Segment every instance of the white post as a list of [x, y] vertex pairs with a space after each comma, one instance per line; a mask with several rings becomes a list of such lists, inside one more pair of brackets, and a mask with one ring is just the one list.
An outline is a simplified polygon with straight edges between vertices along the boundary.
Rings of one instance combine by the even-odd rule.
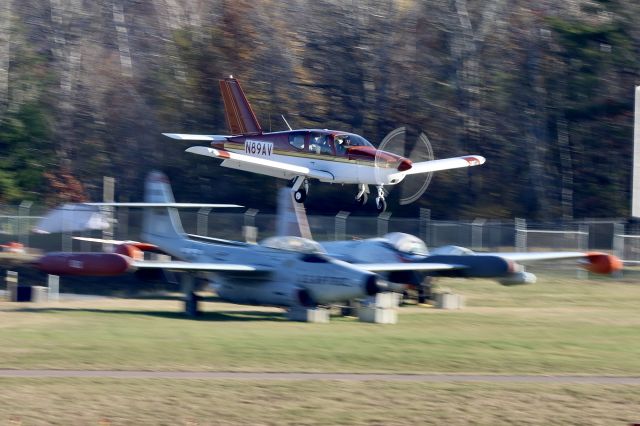
[[[108, 227], [102, 231], [102, 239], [107, 240], [112, 240], [114, 237], [114, 208], [110, 206], [101, 207], [101, 211], [105, 216], [108, 223]], [[115, 179], [112, 177], [103, 176], [103, 202], [108, 203], [113, 203], [114, 199]], [[108, 252], [113, 252], [113, 244], [103, 244], [103, 251]]]
[[635, 91], [635, 102], [634, 125], [634, 146], [633, 161], [632, 200], [631, 217], [640, 218], [640, 141], [640, 86], [636, 86]]
[[53, 301], [58, 301], [59, 299], [59, 276], [49, 274], [48, 277], [48, 300]]

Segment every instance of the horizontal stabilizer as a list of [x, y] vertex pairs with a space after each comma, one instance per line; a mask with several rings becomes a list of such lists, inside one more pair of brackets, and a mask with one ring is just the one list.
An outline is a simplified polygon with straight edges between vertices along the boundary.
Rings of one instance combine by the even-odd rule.
[[[263, 169], [267, 169], [272, 172], [280, 172], [280, 175], [272, 174], [270, 175], [289, 179], [298, 176], [304, 176], [330, 182], [334, 180], [334, 175], [328, 172], [291, 164], [232, 152], [203, 146], [194, 146], [187, 149], [186, 152], [217, 158], [224, 160], [223, 166], [228, 167], [251, 171], [256, 171], [249, 167], [242, 167], [245, 166], [258, 167]], [[229, 165], [224, 163], [229, 161], [238, 163]]]
[[432, 160], [423, 162], [413, 163], [411, 168], [404, 173], [407, 175], [425, 173], [460, 168], [476, 166], [484, 164], [486, 160], [484, 157], [477, 155], [466, 155], [466, 156], [447, 158], [446, 159]]
[[207, 135], [189, 134], [167, 133], [162, 133], [163, 135], [173, 139], [179, 140], [198, 141], [226, 141], [229, 136], [223, 135]]

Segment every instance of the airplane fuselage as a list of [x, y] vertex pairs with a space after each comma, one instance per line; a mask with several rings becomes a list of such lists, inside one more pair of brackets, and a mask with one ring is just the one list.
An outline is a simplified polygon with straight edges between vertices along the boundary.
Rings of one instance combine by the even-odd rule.
[[[377, 149], [359, 135], [339, 131], [311, 129], [226, 137], [226, 141], [215, 141], [210, 145], [214, 148], [264, 159], [283, 162], [328, 173], [327, 177], [318, 179], [327, 182], [350, 184], [393, 185], [399, 183], [405, 176], [401, 172], [411, 168], [411, 161], [403, 157]], [[296, 173], [288, 173], [267, 168], [261, 169], [257, 166], [244, 164], [230, 160], [224, 160], [222, 166], [261, 173], [266, 175], [288, 179], [295, 177]]]

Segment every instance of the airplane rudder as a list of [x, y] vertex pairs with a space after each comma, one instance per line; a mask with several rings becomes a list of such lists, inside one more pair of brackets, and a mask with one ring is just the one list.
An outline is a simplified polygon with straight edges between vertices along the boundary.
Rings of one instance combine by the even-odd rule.
[[174, 202], [174, 198], [170, 183], [167, 176], [163, 173], [158, 171], [152, 171], [147, 178], [145, 188], [145, 202], [168, 203]]
[[253, 110], [244, 93], [239, 81], [232, 77], [224, 79], [219, 82], [224, 105], [226, 120], [231, 134], [257, 134], [262, 133], [262, 128]]

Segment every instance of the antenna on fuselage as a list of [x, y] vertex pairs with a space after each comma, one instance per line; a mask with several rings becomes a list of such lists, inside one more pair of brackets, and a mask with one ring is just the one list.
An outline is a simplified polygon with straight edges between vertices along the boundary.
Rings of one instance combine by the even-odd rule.
[[289, 130], [293, 130], [287, 121], [283, 114], [281, 114], [281, 116], [287, 126]]

